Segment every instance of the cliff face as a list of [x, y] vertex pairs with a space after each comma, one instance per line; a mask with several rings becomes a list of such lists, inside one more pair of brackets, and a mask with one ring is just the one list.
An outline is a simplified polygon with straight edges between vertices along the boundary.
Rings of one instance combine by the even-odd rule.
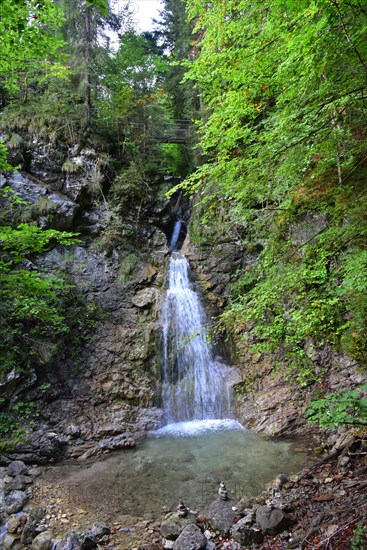
[[158, 318], [168, 252], [167, 240], [164, 229], [172, 224], [174, 213], [169, 201], [156, 199], [160, 184], [155, 182], [151, 193], [138, 203], [126, 196], [123, 209], [108, 201], [113, 171], [109, 163], [90, 146], [80, 152], [63, 146], [51, 147], [40, 141], [28, 142], [27, 161], [24, 161], [24, 136], [19, 149], [11, 154], [19, 161], [23, 158], [22, 171], [3, 176], [2, 185], [11, 187], [17, 195], [26, 201], [25, 214], [41, 227], [80, 232], [81, 242], [70, 247], [55, 246], [44, 255], [32, 258], [27, 267], [45, 273], [62, 273], [76, 288], [76, 294], [84, 305], [86, 325], [55, 353], [53, 343], [44, 342], [42, 352], [27, 373], [10, 373], [1, 383], [2, 394], [10, 404], [22, 401], [36, 403], [37, 415], [26, 441], [19, 443], [11, 457], [37, 463], [67, 457], [86, 457], [110, 450], [134, 446], [135, 440], [160, 423], [160, 331]]
[[[327, 345], [316, 347], [309, 342], [309, 347], [305, 346], [305, 352], [313, 364], [313, 370], [317, 375], [316, 380], [300, 383], [296, 376], [276, 366], [276, 358], [271, 355], [250, 350], [254, 340], [252, 336], [246, 338], [245, 327], [234, 326], [229, 334], [223, 336], [229, 341], [228, 347], [231, 361], [237, 369], [238, 379], [234, 384], [235, 413], [242, 423], [256, 431], [275, 436], [308, 436], [320, 432], [315, 427], [307, 424], [305, 414], [311, 402], [316, 399], [320, 393], [334, 392], [342, 389], [351, 390], [363, 383], [366, 379], [356, 362]], [[196, 277], [201, 285], [215, 316], [223, 312], [230, 301], [230, 288], [237, 282], [238, 271], [256, 263], [257, 251], [246, 249], [236, 235], [220, 224], [214, 227], [198, 223], [195, 207], [190, 229], [184, 248]], [[306, 219], [292, 226], [292, 231], [297, 242], [301, 243], [309, 238], [310, 231], [317, 231], [322, 223], [321, 219], [313, 217], [306, 225]], [[324, 430], [321, 434], [325, 436], [328, 431]], [[214, 333], [214, 337], [223, 335]]]

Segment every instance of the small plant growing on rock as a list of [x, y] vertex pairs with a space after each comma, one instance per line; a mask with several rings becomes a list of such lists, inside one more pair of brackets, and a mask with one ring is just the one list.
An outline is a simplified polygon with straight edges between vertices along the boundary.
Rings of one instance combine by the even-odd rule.
[[344, 425], [363, 426], [367, 426], [367, 385], [364, 385], [357, 389], [346, 391], [342, 389], [334, 393], [328, 393], [322, 398], [311, 403], [306, 413], [309, 423], [313, 423], [318, 424], [322, 427], [328, 427], [333, 428]]

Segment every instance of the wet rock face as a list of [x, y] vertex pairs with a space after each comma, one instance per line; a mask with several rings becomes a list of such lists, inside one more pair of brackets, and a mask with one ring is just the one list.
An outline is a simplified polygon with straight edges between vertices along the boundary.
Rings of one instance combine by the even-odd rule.
[[229, 296], [229, 285], [236, 280], [236, 271], [246, 263], [254, 262], [257, 256], [247, 253], [240, 244], [223, 239], [198, 246], [193, 244], [188, 236], [183, 247], [183, 251], [188, 259], [197, 280], [203, 289], [206, 297], [215, 307], [221, 308], [227, 303]]
[[[43, 269], [51, 270], [57, 266], [64, 265], [75, 278], [77, 285], [88, 301], [94, 301], [100, 309], [102, 318], [77, 359], [78, 365], [77, 370], [67, 354], [59, 358], [57, 368], [53, 367], [47, 371], [48, 379], [55, 388], [60, 388], [58, 399], [44, 405], [43, 414], [44, 418], [53, 418], [61, 444], [66, 439], [66, 456], [86, 458], [100, 453], [135, 446], [135, 437], [141, 437], [147, 430], [157, 427], [161, 419], [161, 412], [157, 407], [160, 392], [159, 387], [160, 357], [159, 352], [160, 328], [157, 322], [167, 248], [165, 240], [161, 239], [161, 248], [155, 248], [155, 258], [148, 258], [138, 250], [135, 254], [133, 267], [126, 277], [121, 277], [121, 266], [130, 253], [120, 247], [110, 258], [94, 247], [84, 248], [78, 245], [69, 250], [55, 249], [40, 260]], [[157, 241], [157, 229], [151, 235]], [[29, 448], [23, 452], [32, 452]]]

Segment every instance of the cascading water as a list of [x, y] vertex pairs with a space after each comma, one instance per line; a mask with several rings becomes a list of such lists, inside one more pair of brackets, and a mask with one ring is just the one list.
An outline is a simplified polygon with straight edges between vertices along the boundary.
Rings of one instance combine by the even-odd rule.
[[185, 257], [175, 250], [180, 230], [180, 222], [176, 222], [170, 246], [172, 253], [169, 264], [168, 288], [163, 307], [163, 402], [167, 423], [197, 420], [220, 419], [228, 417], [230, 409], [230, 394], [229, 389], [224, 379], [225, 366], [214, 360], [212, 348], [208, 340], [205, 327], [206, 321], [206, 316], [198, 294], [193, 289], [189, 276], [189, 264]]

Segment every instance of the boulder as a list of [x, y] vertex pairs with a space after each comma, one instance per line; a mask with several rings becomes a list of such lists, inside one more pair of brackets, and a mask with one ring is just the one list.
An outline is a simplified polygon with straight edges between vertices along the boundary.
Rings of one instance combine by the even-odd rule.
[[37, 528], [39, 524], [44, 517], [44, 512], [41, 507], [36, 507], [31, 509], [30, 513], [24, 528], [21, 536], [21, 540], [22, 544], [27, 545], [31, 544], [33, 540], [37, 534]]
[[82, 532], [76, 531], [72, 531], [64, 536], [61, 542], [57, 544], [56, 550], [92, 550], [97, 548], [97, 542], [94, 534], [90, 531]]
[[39, 534], [33, 539], [31, 547], [32, 550], [50, 550], [50, 549], [52, 545], [53, 538], [53, 534], [49, 531], [44, 531]]
[[168, 540], [176, 540], [185, 527], [186, 527], [190, 524], [195, 524], [196, 518], [194, 514], [189, 513], [187, 517], [184, 518], [179, 516], [177, 513], [169, 513], [166, 517], [162, 523], [160, 529], [163, 537]]
[[236, 508], [236, 504], [234, 500], [231, 499], [225, 500], [218, 498], [210, 505], [209, 509], [208, 514], [212, 522], [213, 527], [225, 533], [229, 532], [232, 526], [235, 512], [232, 508]]
[[28, 516], [25, 514], [16, 514], [9, 517], [8, 522], [7, 528], [7, 532], [13, 534], [19, 534], [23, 528]]
[[258, 506], [256, 512], [256, 522], [264, 533], [267, 535], [274, 535], [278, 534], [287, 529], [290, 523], [290, 519], [283, 511], [278, 508], [274, 508], [272, 509], [268, 507]]
[[262, 532], [258, 529], [249, 526], [248, 518], [246, 517], [241, 519], [232, 527], [231, 532], [233, 539], [245, 547], [251, 547], [251, 549], [253, 545], [261, 544], [264, 540], [264, 536]]
[[4, 490], [5, 494], [7, 494], [12, 491], [15, 490], [24, 491], [27, 487], [28, 485], [32, 484], [32, 480], [33, 479], [28, 476], [24, 475], [18, 475], [13, 478], [7, 475], [4, 479]]
[[207, 541], [206, 537], [202, 534], [201, 530], [195, 524], [191, 524], [186, 526], [174, 543], [173, 550], [204, 550], [207, 545]]
[[4, 550], [20, 550], [22, 547], [20, 540], [18, 536], [14, 534], [6, 533], [1, 540], [1, 549]]
[[4, 501], [5, 506], [4, 507], [5, 511], [9, 514], [14, 514], [21, 511], [27, 502], [28, 498], [27, 494], [23, 491], [17, 490], [11, 490], [5, 498]]
[[101, 522], [98, 522], [94, 523], [91, 529], [91, 531], [95, 536], [97, 540], [99, 540], [103, 537], [110, 534], [110, 529], [105, 523]]
[[14, 477], [20, 475], [24, 475], [28, 474], [28, 469], [24, 462], [23, 462], [19, 460], [15, 460], [10, 463], [7, 468], [7, 472], [9, 476]]
[[18, 443], [15, 448], [15, 452], [12, 456], [16, 455], [18, 458], [22, 457], [25, 461], [34, 463], [35, 464], [44, 464], [51, 461], [61, 460], [63, 458], [69, 437], [50, 431], [38, 430], [29, 435], [29, 439], [25, 442]]

